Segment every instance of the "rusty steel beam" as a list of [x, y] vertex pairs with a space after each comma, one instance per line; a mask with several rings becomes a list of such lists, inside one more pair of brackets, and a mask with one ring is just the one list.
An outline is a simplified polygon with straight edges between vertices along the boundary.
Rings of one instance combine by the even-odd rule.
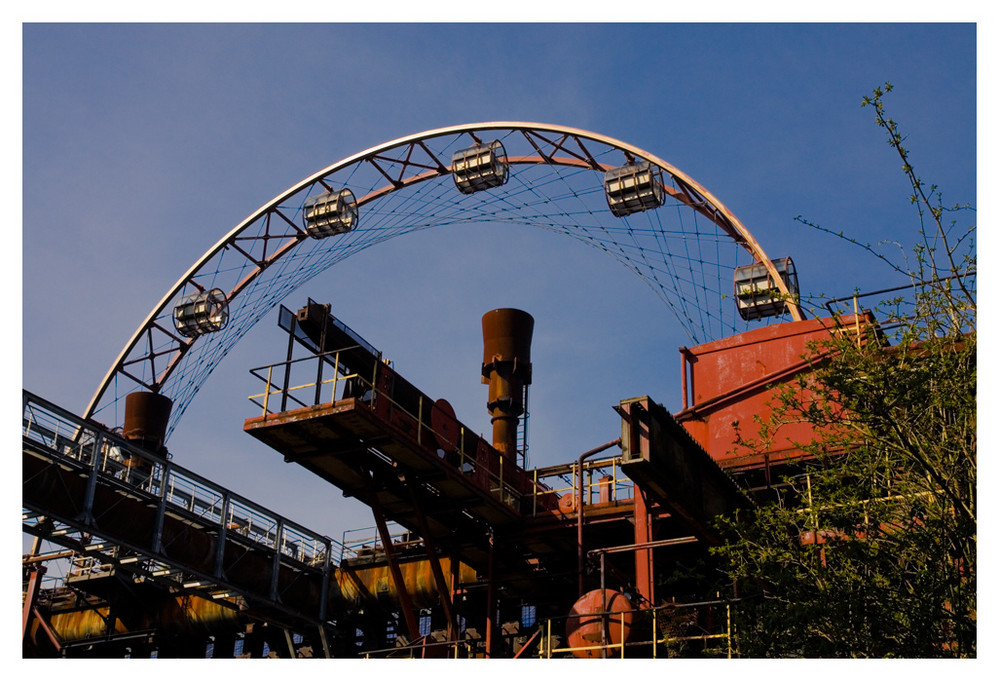
[[655, 595], [654, 591], [655, 575], [652, 549], [646, 545], [652, 542], [653, 536], [652, 520], [649, 510], [646, 492], [642, 490], [639, 486], [635, 486], [634, 504], [635, 512], [634, 516], [635, 558], [635, 584], [641, 596], [651, 605], [655, 605]]
[[515, 659], [520, 658], [523, 653], [540, 637], [542, 631], [540, 627], [534, 633], [516, 653], [513, 657]]
[[451, 595], [451, 588], [445, 579], [434, 543], [430, 539], [430, 534], [425, 517], [420, 507], [412, 479], [407, 478], [406, 482], [414, 507], [419, 528], [443, 610], [448, 622], [448, 641], [456, 640], [458, 633], [457, 621], [455, 617]]
[[31, 617], [40, 588], [41, 581], [46, 571], [46, 567], [32, 565], [28, 570], [29, 574], [28, 583], [25, 593], [22, 615], [22, 639], [26, 636], [29, 622]]
[[32, 612], [36, 620], [41, 628], [45, 633], [54, 646], [57, 652], [62, 651], [62, 644], [56, 634], [47, 622], [36, 606], [32, 608]]
[[414, 641], [419, 638], [419, 624], [416, 618], [411, 599], [393, 550], [393, 545], [383, 513], [377, 504], [373, 503], [371, 507], [379, 535], [381, 539], [391, 575], [396, 587], [401, 609], [406, 622], [410, 641]]

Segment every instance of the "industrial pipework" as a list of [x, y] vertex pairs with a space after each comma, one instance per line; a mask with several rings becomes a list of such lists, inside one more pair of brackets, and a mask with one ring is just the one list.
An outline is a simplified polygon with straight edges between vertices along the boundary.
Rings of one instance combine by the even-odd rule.
[[485, 314], [482, 319], [484, 350], [482, 370], [482, 383], [489, 385], [487, 408], [490, 412], [493, 429], [493, 447], [507, 457], [517, 458], [517, 428], [525, 407], [525, 389], [531, 382], [530, 346], [534, 321], [532, 315], [517, 309], [502, 308], [493, 310]]

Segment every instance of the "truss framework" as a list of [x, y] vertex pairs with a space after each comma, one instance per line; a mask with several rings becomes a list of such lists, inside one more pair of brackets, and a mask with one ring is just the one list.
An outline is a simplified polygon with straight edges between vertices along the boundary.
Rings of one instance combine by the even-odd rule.
[[[634, 228], [627, 218], [605, 226], [594, 203], [604, 197], [593, 175], [641, 158], [659, 166], [670, 181], [663, 190], [678, 203], [713, 225], [717, 235], [773, 270], [773, 265], [753, 236], [725, 206], [693, 179], [656, 156], [612, 138], [568, 127], [529, 123], [491, 122], [432, 130], [379, 145], [331, 165], [284, 191], [236, 226], [189, 268], [147, 316], [111, 366], [83, 414], [93, 418], [111, 407], [116, 414], [100, 417], [118, 424], [118, 405], [123, 396], [137, 389], [167, 394], [175, 403], [171, 430], [206, 377], [232, 346], [281, 299], [312, 276], [367, 247], [407, 231], [460, 222], [512, 222], [532, 224], [573, 236], [608, 253], [648, 282], [690, 333], [705, 322], [699, 311], [717, 303], [712, 295], [695, 296], [691, 291], [711, 286], [692, 264], [709, 257], [700, 252], [674, 257], [669, 238], [657, 224]], [[498, 135], [511, 150], [524, 152], [508, 157], [512, 166], [545, 169], [484, 203], [483, 196], [462, 197], [448, 180], [451, 150]], [[318, 192], [334, 191], [346, 186], [354, 192], [361, 215], [359, 229], [315, 244], [299, 223], [305, 200]], [[229, 331], [188, 339], [172, 330], [171, 308], [181, 295], [221, 287], [232, 310]], [[560, 172], [587, 172], [586, 181], [553, 180]], [[798, 306], [788, 303], [793, 319], [802, 319]], [[677, 243], [690, 250], [686, 235]]]

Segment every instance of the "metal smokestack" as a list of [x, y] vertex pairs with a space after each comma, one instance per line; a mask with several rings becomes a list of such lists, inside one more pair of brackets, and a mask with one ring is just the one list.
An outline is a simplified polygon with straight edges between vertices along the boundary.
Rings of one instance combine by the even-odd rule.
[[482, 318], [484, 353], [482, 369], [482, 383], [490, 385], [487, 405], [493, 426], [493, 447], [505, 455], [511, 457], [517, 457], [517, 429], [520, 415], [524, 412], [525, 387], [531, 383], [530, 346], [534, 321], [531, 315], [521, 310], [505, 308], [488, 312]]
[[126, 395], [123, 434], [124, 438], [158, 454], [165, 453], [164, 443], [173, 401], [163, 395], [147, 392], [136, 392]]

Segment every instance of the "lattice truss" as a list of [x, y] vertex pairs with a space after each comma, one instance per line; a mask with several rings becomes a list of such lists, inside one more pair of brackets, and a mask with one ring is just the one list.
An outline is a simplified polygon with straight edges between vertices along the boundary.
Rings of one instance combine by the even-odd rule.
[[[609, 255], [646, 282], [695, 343], [746, 330], [732, 299], [734, 267], [763, 258], [758, 246], [735, 226], [732, 218], [677, 169], [662, 167], [663, 206], [617, 218], [609, 208], [604, 186], [604, 172], [628, 163], [644, 162], [641, 151], [602, 137], [552, 128], [518, 127], [496, 128], [485, 126], [444, 129], [377, 147], [330, 166], [286, 191], [231, 231], [178, 282], [131, 339], [94, 398], [86, 414], [106, 423], [118, 423], [125, 395], [136, 390], [158, 391], [174, 400], [170, 431], [212, 370], [234, 346], [275, 305], [316, 275], [357, 253], [396, 236], [437, 226], [482, 223], [534, 226], [571, 237]], [[499, 139], [509, 161], [509, 175], [503, 185], [467, 194], [459, 191], [451, 167], [454, 152]], [[357, 217], [352, 230], [320, 239], [311, 238], [304, 228], [303, 213], [309, 199], [346, 188], [356, 197]], [[225, 294], [229, 317], [223, 329], [191, 338], [179, 334], [173, 319], [174, 308], [183, 298], [217, 289]]]

